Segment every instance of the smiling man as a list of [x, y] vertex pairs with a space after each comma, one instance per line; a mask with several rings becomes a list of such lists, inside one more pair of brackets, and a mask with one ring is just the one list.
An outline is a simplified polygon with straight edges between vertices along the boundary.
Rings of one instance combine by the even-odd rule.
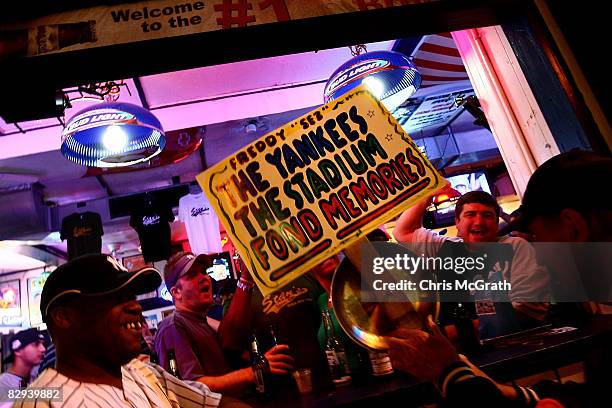
[[89, 254], [72, 260], [56, 269], [47, 279], [41, 297], [41, 313], [56, 346], [56, 369], [48, 368], [27, 389], [36, 389], [38, 398], [16, 401], [14, 407], [62, 407], [97, 406], [106, 408], [129, 407], [217, 407], [221, 402], [221, 395], [212, 392], [202, 383], [187, 384], [173, 377], [158, 366], [144, 364], [136, 359], [140, 350], [142, 308], [135, 299], [136, 295], [151, 292], [161, 284], [161, 278], [155, 269], [148, 268], [131, 273], [110, 256], [101, 254]]
[[[167, 262], [164, 273], [165, 282], [172, 296], [176, 308], [175, 312], [160, 323], [155, 340], [155, 347], [160, 359], [161, 364], [168, 368], [168, 354], [171, 350], [175, 352], [179, 374], [184, 379], [198, 381], [205, 384], [214, 391], [239, 395], [255, 382], [255, 375], [251, 367], [232, 370], [225, 358], [224, 351], [239, 351], [248, 337], [251, 317], [250, 306], [251, 294], [254, 284], [247, 272], [240, 280], [230, 308], [220, 324], [217, 332], [210, 326], [206, 318], [206, 312], [213, 302], [211, 277], [205, 272], [212, 264], [212, 258], [206, 255], [196, 256], [192, 253], [182, 252], [172, 256]], [[278, 345], [269, 350], [265, 355], [269, 362], [271, 374], [286, 375], [292, 370], [293, 359], [288, 354], [288, 345]]]
[[[594, 283], [586, 287], [597, 294], [589, 293], [589, 300], [612, 301], [612, 275], [610, 271], [610, 243], [612, 239], [612, 205], [609, 200], [602, 199], [602, 182], [612, 178], [612, 160], [610, 156], [587, 151], [575, 150], [557, 155], [538, 167], [528, 182], [522, 201], [521, 216], [515, 222], [515, 227], [524, 228], [533, 236], [536, 242], [556, 243], [554, 247], [558, 253], [559, 243], [572, 243], [561, 248], [577, 258], [569, 258], [584, 281]], [[543, 380], [528, 388], [497, 383], [463, 357], [459, 356], [453, 345], [448, 341], [430, 318], [427, 323], [426, 330], [404, 330], [389, 338], [390, 354], [394, 367], [407, 372], [420, 379], [436, 382], [444, 398], [443, 407], [535, 407], [596, 407], [609, 398], [609, 389], [612, 382], [612, 354], [608, 337], [589, 340], [589, 346], [583, 350], [585, 382], [578, 384], [572, 381], [557, 382]], [[605, 250], [602, 255], [590, 250]], [[586, 260], [584, 249], [590, 257]], [[559, 191], [569, 191], [559, 195]]]
[[[470, 256], [471, 250], [488, 247], [478, 244], [487, 243], [497, 243], [503, 245], [488, 246], [499, 258], [498, 262], [489, 256], [487, 263], [488, 270], [481, 274], [473, 276], [473, 279], [483, 279], [487, 281], [502, 281], [509, 282], [512, 289], [505, 295], [500, 292], [478, 293], [479, 298], [475, 303], [475, 311], [480, 319], [481, 335], [488, 337], [500, 335], [531, 325], [545, 318], [548, 308], [547, 300], [550, 292], [548, 271], [537, 264], [535, 249], [524, 239], [516, 237], [498, 237], [500, 206], [492, 195], [483, 191], [473, 191], [462, 195], [456, 203], [455, 212], [455, 224], [457, 228], [457, 237], [441, 236], [432, 231], [422, 227], [422, 217], [432, 198], [426, 198], [404, 212], [399, 218], [393, 233], [398, 242], [406, 243], [415, 253], [427, 256], [450, 257]], [[451, 304], [447, 302], [442, 305], [442, 309], [447, 311], [446, 315], [452, 314]], [[447, 324], [451, 322], [445, 318], [444, 311], [441, 321]], [[455, 274], [451, 279], [459, 277]], [[445, 277], [439, 274], [438, 278]]]

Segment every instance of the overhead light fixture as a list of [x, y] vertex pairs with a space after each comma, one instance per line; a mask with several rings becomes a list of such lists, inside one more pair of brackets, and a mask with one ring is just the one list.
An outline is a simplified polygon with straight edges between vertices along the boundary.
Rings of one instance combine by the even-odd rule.
[[123, 150], [126, 146], [128, 141], [128, 137], [120, 125], [112, 125], [107, 127], [104, 133], [103, 138], [103, 143], [107, 150], [114, 152], [119, 152]]
[[379, 99], [391, 113], [414, 94], [421, 84], [421, 76], [414, 63], [401, 53], [390, 51], [374, 51], [358, 55], [341, 65], [331, 76], [324, 89], [324, 98], [325, 102], [335, 99], [362, 84], [366, 85], [372, 94]]
[[62, 133], [62, 139], [61, 151], [64, 156], [75, 163], [92, 167], [122, 167], [129, 166], [146, 161], [159, 154], [165, 146], [166, 140], [160, 121], [150, 112], [139, 106], [127, 103], [112, 102], [93, 105], [80, 111], [70, 119]]

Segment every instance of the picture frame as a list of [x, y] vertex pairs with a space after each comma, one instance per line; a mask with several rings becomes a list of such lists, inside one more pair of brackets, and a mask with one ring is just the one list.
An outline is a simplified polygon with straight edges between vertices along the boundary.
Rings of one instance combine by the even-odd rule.
[[146, 267], [154, 267], [153, 263], [145, 262], [143, 254], [137, 254], [135, 255], [127, 256], [122, 258], [122, 262], [123, 266], [131, 272], [137, 271]]
[[13, 279], [0, 282], [0, 326], [9, 326], [20, 325], [23, 320], [21, 306], [21, 288], [19, 279]]

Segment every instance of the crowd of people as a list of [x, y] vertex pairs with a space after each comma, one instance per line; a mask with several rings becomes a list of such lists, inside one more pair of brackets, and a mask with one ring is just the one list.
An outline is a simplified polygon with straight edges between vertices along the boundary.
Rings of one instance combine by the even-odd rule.
[[[213, 302], [211, 277], [205, 272], [212, 263], [212, 257], [181, 252], [168, 259], [162, 276], [174, 302], [175, 312], [161, 321], [154, 337], [149, 331], [135, 296], [155, 290], [163, 279], [153, 267], [130, 273], [111, 256], [96, 253], [78, 257], [58, 267], [46, 280], [41, 297], [41, 312], [53, 344], [45, 344], [43, 334], [34, 328], [16, 333], [10, 341], [12, 367], [0, 376], [1, 404], [7, 403], [7, 392], [27, 385], [32, 389], [62, 389], [61, 401], [43, 397], [14, 400], [14, 407], [72, 407], [89, 406], [110, 407], [248, 407], [247, 399], [258, 379], [245, 353], [255, 336], [268, 362], [267, 373], [279, 393], [291, 391], [293, 370], [311, 368], [316, 389], [322, 390], [331, 385], [327, 362], [322, 351], [324, 335], [321, 314], [334, 314], [329, 295], [332, 277], [341, 260], [335, 255], [278, 291], [263, 297], [246, 269], [236, 284], [236, 289], [217, 328], [205, 315]], [[468, 192], [457, 201], [455, 213], [457, 237], [440, 236], [420, 226], [430, 198], [423, 200], [400, 215], [394, 233], [396, 240], [415, 252], [438, 256], [460, 256], [480, 249], [483, 243], [497, 243], [503, 249], [487, 265], [486, 280], [510, 280], [513, 289], [502, 298], [486, 293], [474, 297], [469, 314], [479, 321], [480, 336], [495, 336], [541, 323], [549, 316], [551, 278], [548, 270], [538, 264], [534, 248], [525, 238], [535, 242], [608, 242], [612, 240], [612, 207], [598, 196], [600, 181], [612, 175], [612, 159], [590, 152], [574, 151], [554, 157], [536, 169], [527, 186], [518, 217], [510, 221], [509, 230], [519, 231], [521, 236], [499, 236], [500, 207], [493, 196], [482, 191]], [[595, 406], [610, 380], [610, 370], [587, 366], [587, 382], [583, 385], [542, 382], [527, 388], [498, 383], [469, 361], [446, 336], [444, 326], [452, 324], [453, 302], [444, 302], [438, 322], [429, 317], [423, 329], [400, 329], [388, 338], [390, 358], [394, 368], [439, 386], [442, 406], [504, 406], [533, 407], [548, 399], [549, 406]], [[341, 333], [353, 372], [359, 369], [365, 351]], [[592, 274], [600, 272], [590, 267], [580, 271], [585, 281], [593, 281]], [[612, 287], [610, 273], [599, 278], [599, 285]], [[603, 362], [612, 362], [611, 352], [597, 350]], [[36, 378], [30, 378], [33, 367], [43, 365]], [[47, 361], [41, 365], [47, 346]]]

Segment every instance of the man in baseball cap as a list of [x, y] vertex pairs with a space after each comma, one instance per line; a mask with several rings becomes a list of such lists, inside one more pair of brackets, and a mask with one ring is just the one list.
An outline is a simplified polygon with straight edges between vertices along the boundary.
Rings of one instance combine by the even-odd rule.
[[[167, 262], [164, 272], [165, 283], [173, 299], [176, 309], [174, 313], [159, 324], [155, 340], [155, 347], [161, 363], [168, 369], [168, 354], [171, 349], [175, 352], [179, 372], [183, 379], [202, 382], [209, 386], [213, 391], [239, 395], [255, 383], [256, 378], [251, 367], [233, 370], [226, 359], [225, 353], [240, 351], [250, 332], [252, 313], [250, 305], [254, 283], [248, 271], [244, 271], [237, 284], [237, 289], [227, 312], [216, 331], [210, 325], [206, 316], [207, 311], [213, 302], [212, 282], [206, 270], [213, 265], [213, 256], [201, 254], [197, 256], [189, 252], [181, 252], [172, 256]], [[270, 372], [275, 375], [287, 375], [293, 368], [293, 358], [288, 356], [288, 345], [277, 345], [265, 353], [270, 365]]]
[[212, 392], [203, 384], [186, 384], [173, 377], [158, 366], [148, 365], [135, 358], [140, 354], [142, 309], [135, 296], [156, 290], [161, 283], [161, 277], [154, 268], [147, 268], [134, 272], [129, 272], [111, 256], [100, 254], [88, 254], [74, 259], [59, 267], [49, 275], [41, 294], [41, 312], [56, 347], [56, 367], [45, 370], [29, 387], [48, 388], [58, 387], [64, 393], [56, 399], [42, 398], [27, 403], [37, 407], [64, 406], [92, 406], [96, 405], [123, 406], [134, 404], [139, 407], [182, 406], [197, 404], [214, 407], [219, 405], [221, 396]]
[[99, 254], [88, 256], [82, 256], [57, 268], [48, 278], [42, 291], [40, 307], [43, 319], [46, 323], [50, 312], [54, 307], [72, 299], [107, 295], [125, 289], [130, 291], [135, 295], [146, 293], [156, 290], [161, 283], [161, 279], [156, 269], [152, 268], [145, 268], [133, 273], [128, 272], [121, 264], [109, 255]]
[[9, 342], [10, 354], [6, 360], [7, 362], [12, 360], [13, 364], [8, 370], [0, 375], [0, 401], [4, 400], [8, 389], [24, 388], [31, 380], [30, 375], [34, 366], [38, 365], [41, 361], [45, 351], [45, 339], [43, 334], [35, 328], [30, 328], [18, 332], [12, 336]]

